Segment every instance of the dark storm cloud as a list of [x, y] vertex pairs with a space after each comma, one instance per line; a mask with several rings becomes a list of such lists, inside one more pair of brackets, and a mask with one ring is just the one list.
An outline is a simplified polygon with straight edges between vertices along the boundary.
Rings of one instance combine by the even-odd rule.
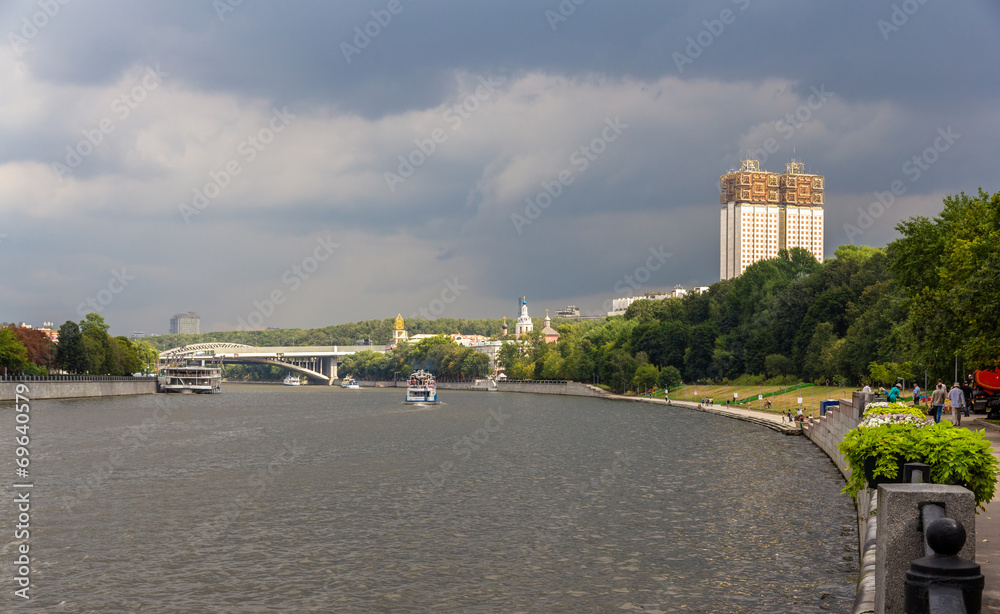
[[[0, 254], [17, 265], [20, 293], [4, 294], [0, 319], [74, 319], [79, 297], [94, 296], [123, 265], [136, 272], [137, 281], [105, 308], [117, 331], [162, 330], [172, 312], [195, 309], [216, 326], [233, 325], [275, 287], [321, 232], [330, 231], [345, 245], [266, 325], [313, 326], [411, 311], [433, 299], [435, 284], [459, 276], [471, 289], [443, 315], [474, 317], [511, 312], [509, 297], [527, 295], [553, 304], [574, 299], [595, 312], [609, 296], [717, 281], [718, 177], [750, 154], [778, 172], [793, 155], [827, 178], [827, 253], [848, 240], [884, 245], [901, 216], [936, 213], [941, 195], [994, 181], [998, 86], [992, 63], [1000, 54], [1000, 10], [986, 2], [785, 3], [749, 0], [696, 3], [564, 1], [299, 3], [221, 2], [68, 2], [26, 38], [23, 25], [41, 10], [36, 2], [7, 3], [0, 11], [0, 32], [8, 32], [0, 61], [10, 76], [0, 97], [0, 193], [3, 203]], [[861, 237], [846, 237], [843, 226], [896, 180], [906, 188], [898, 204]], [[168, 75], [123, 117], [111, 105], [140, 85], [145, 68], [158, 66]], [[572, 179], [531, 223], [518, 228], [516, 219], [565, 170]], [[573, 163], [615, 117], [629, 126], [584, 168]], [[627, 281], [648, 260], [651, 249], [673, 254], [640, 287]], [[266, 133], [274, 108], [295, 115], [285, 131]], [[67, 163], [67, 147], [83, 154], [72, 172], [58, 177], [52, 163]], [[95, 143], [83, 141], [105, 117], [114, 128]], [[194, 214], [182, 215], [201, 192], [217, 190]], [[395, 184], [385, 173], [407, 173], [399, 157], [413, 161], [412, 174]], [[227, 163], [236, 163], [239, 173], [222, 178]], [[54, 236], [43, 248], [29, 236]], [[264, 136], [250, 157], [246, 144]], [[413, 269], [427, 279], [413, 283]]]

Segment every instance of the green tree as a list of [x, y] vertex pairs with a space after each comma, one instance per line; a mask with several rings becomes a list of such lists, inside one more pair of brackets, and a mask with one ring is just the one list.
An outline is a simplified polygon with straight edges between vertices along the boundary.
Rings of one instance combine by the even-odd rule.
[[18, 326], [11, 324], [9, 327], [26, 348], [29, 362], [41, 366], [50, 366], [51, 359], [53, 358], [53, 346], [47, 334], [39, 330]]
[[765, 370], [768, 377], [775, 377], [788, 375], [793, 369], [793, 365], [791, 359], [781, 354], [770, 354], [765, 359]]
[[975, 366], [996, 366], [1000, 361], [1000, 337], [997, 333], [997, 323], [1000, 319], [1000, 220], [1000, 192], [991, 195], [980, 188], [978, 195], [970, 196], [964, 193], [946, 197], [940, 218], [913, 217], [896, 226], [902, 237], [888, 245], [891, 267], [910, 301], [908, 322], [910, 343], [925, 364], [945, 364], [956, 355]]
[[82, 343], [84, 350], [84, 370], [87, 374], [94, 375], [102, 375], [105, 362], [104, 346], [100, 337], [96, 337], [94, 334], [82, 335]]
[[633, 377], [633, 383], [637, 391], [643, 392], [652, 388], [657, 384], [660, 375], [660, 371], [655, 365], [646, 363], [637, 368]]
[[159, 356], [159, 351], [150, 343], [146, 340], [137, 340], [134, 344], [135, 351], [144, 372], [155, 370]]
[[144, 366], [143, 362], [139, 357], [136, 348], [130, 340], [122, 335], [114, 338], [115, 342], [118, 344], [121, 357], [121, 375], [129, 375], [143, 370]]
[[681, 372], [676, 367], [668, 365], [662, 368], [660, 372], [659, 383], [660, 386], [668, 390], [680, 386], [682, 382]]
[[508, 377], [513, 377], [512, 372], [519, 367], [524, 360], [524, 352], [522, 346], [516, 342], [502, 344], [497, 356], [497, 363], [499, 367], [507, 371]]
[[611, 385], [613, 389], [620, 390], [623, 395], [626, 390], [626, 388], [631, 382], [637, 366], [636, 360], [625, 351], [621, 349], [616, 349], [611, 351], [606, 364], [606, 370], [604, 379]]
[[685, 380], [694, 381], [709, 377], [714, 356], [715, 344], [717, 329], [713, 322], [706, 322], [692, 327], [689, 339], [689, 345], [685, 354]]
[[87, 371], [87, 360], [82, 335], [78, 324], [72, 321], [67, 321], [60, 327], [57, 347], [56, 360], [59, 367], [69, 373], [83, 373]]
[[85, 315], [84, 319], [80, 323], [81, 332], [85, 333], [90, 330], [98, 330], [106, 333], [110, 327], [105, 321], [104, 317], [97, 313], [92, 312]]
[[13, 330], [7, 326], [0, 328], [0, 364], [4, 369], [4, 373], [20, 373], [29, 364], [27, 348], [17, 337]]

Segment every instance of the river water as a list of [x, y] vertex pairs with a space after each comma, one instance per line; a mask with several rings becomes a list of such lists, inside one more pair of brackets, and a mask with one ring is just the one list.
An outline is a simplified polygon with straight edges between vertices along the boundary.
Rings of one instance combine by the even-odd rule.
[[[858, 565], [856, 515], [834, 464], [805, 438], [785, 436], [752, 424], [693, 411], [641, 403], [555, 396], [441, 390], [438, 407], [403, 406], [403, 389], [341, 389], [227, 384], [220, 395], [165, 395], [31, 402], [31, 601], [17, 598], [8, 572], [0, 611], [58, 612], [620, 612], [796, 613], [851, 611]], [[1, 407], [0, 472], [14, 477], [14, 411], [9, 404]], [[0, 518], [3, 569], [12, 570], [19, 542], [11, 542], [17, 512], [6, 495]]]

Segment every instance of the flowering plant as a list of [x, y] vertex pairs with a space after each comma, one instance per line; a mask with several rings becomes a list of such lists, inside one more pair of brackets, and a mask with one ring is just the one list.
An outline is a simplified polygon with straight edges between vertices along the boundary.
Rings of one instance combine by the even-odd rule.
[[871, 416], [888, 415], [903, 415], [923, 417], [924, 413], [919, 409], [911, 407], [899, 402], [887, 403], [889, 402], [872, 402], [867, 405], [864, 414], [865, 417]]
[[[997, 461], [982, 433], [952, 427], [949, 423], [933, 424], [919, 412], [900, 404], [872, 403], [866, 409], [864, 419], [857, 427], [848, 432], [838, 446], [850, 469], [850, 477], [843, 491], [853, 496], [868, 485], [868, 480], [882, 477], [897, 480], [903, 462], [922, 462], [931, 466], [931, 479], [932, 483], [961, 485], [973, 491], [977, 505], [982, 507], [993, 498], [997, 475]], [[865, 461], [874, 461], [874, 469], [871, 476], [866, 476]]]
[[885, 425], [894, 424], [908, 426], [915, 428], [920, 428], [930, 423], [928, 419], [922, 415], [902, 414], [879, 414], [875, 415], [866, 416], [860, 424], [859, 427], [873, 428]]

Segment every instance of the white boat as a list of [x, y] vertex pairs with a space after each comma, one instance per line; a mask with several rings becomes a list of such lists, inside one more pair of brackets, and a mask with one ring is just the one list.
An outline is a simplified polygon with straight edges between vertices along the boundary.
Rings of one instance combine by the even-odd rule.
[[405, 401], [407, 403], [437, 404], [436, 382], [432, 374], [423, 370], [419, 370], [411, 374], [409, 379]]
[[159, 380], [159, 387], [161, 392], [174, 393], [217, 393], [221, 392], [222, 369], [217, 366], [201, 366], [192, 365], [188, 366], [171, 366], [164, 369]]
[[349, 376], [341, 381], [340, 386], [346, 389], [353, 389], [357, 390], [361, 388], [359, 384], [353, 377]]
[[300, 386], [301, 384], [299, 377], [289, 374], [285, 379], [284, 377], [283, 384], [286, 386]]

